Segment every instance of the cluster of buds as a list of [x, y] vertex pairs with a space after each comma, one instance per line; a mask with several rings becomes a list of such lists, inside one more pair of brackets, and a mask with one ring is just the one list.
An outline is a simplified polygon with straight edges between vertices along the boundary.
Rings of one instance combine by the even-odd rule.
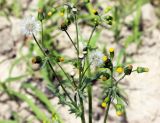
[[115, 106], [116, 110], [116, 114], [119, 116], [122, 116], [124, 113], [124, 106], [121, 104], [116, 104]]
[[106, 108], [110, 100], [111, 100], [109, 96], [107, 96], [103, 101], [101, 104], [102, 108]]
[[42, 21], [47, 18], [52, 16], [54, 12], [55, 14], [56, 10], [55, 8], [50, 9], [52, 10], [47, 11], [41, 8], [39, 8], [38, 11], [38, 20]]

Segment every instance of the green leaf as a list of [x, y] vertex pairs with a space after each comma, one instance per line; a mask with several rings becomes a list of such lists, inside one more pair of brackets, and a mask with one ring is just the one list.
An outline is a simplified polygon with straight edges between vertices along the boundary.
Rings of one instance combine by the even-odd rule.
[[17, 97], [21, 100], [27, 103], [28, 105], [35, 114], [37, 118], [41, 121], [45, 121], [44, 120], [46, 121], [48, 119], [44, 113], [44, 112], [41, 111], [39, 107], [35, 105], [33, 101], [30, 99], [24, 94], [20, 93], [8, 88], [8, 91], [13, 95]]
[[36, 97], [38, 97], [38, 98], [41, 102], [45, 104], [48, 110], [49, 111], [53, 114], [57, 116], [61, 123], [60, 115], [59, 117], [56, 111], [51, 103], [46, 95], [39, 89], [37, 89], [37, 88], [32, 86], [31, 84], [26, 83], [22, 85], [24, 88], [30, 88], [32, 90]]
[[11, 120], [0, 120], [0, 123], [19, 123], [17, 121]]
[[96, 43], [99, 39], [101, 34], [101, 31], [97, 31], [95, 35], [93, 35], [92, 39], [91, 37], [90, 45], [92, 48], [96, 47]]

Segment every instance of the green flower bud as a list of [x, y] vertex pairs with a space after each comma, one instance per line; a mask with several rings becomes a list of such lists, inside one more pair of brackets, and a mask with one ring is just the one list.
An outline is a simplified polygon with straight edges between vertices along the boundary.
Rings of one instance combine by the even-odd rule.
[[105, 13], [108, 13], [112, 8], [110, 6], [105, 9]]
[[104, 67], [107, 68], [109, 68], [112, 72], [113, 68], [113, 65], [110, 59], [108, 58], [106, 62], [105, 63]]
[[40, 56], [36, 56], [32, 58], [32, 63], [35, 64], [41, 64], [42, 62], [42, 58]]
[[100, 20], [97, 18], [95, 18], [94, 21], [95, 26], [98, 26], [100, 24]]
[[128, 65], [128, 66], [124, 68], [124, 71], [125, 75], [130, 75], [132, 72], [133, 66], [132, 65]]
[[119, 104], [119, 103], [115, 105], [116, 110], [116, 114], [119, 116], [122, 116], [124, 113], [124, 105], [123, 104]]
[[45, 18], [44, 11], [42, 9], [38, 9], [38, 20], [43, 21]]
[[61, 25], [60, 29], [63, 31], [66, 31], [68, 28], [68, 24], [65, 22], [64, 21]]
[[109, 51], [111, 60], [112, 59], [114, 58], [114, 48], [110, 48]]
[[113, 20], [113, 17], [109, 15], [108, 17], [107, 15], [105, 19], [108, 21], [112, 20], [111, 21]]
[[141, 67], [137, 67], [136, 71], [137, 69], [137, 73], [139, 73], [148, 72], [149, 70], [149, 68]]
[[108, 103], [110, 100], [109, 96], [107, 96], [104, 100], [104, 102]]

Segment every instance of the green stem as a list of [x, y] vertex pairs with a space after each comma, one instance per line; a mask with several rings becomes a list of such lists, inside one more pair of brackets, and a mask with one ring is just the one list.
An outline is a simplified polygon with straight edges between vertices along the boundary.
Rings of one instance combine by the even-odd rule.
[[104, 123], [107, 123], [107, 120], [110, 107], [111, 102], [111, 98], [108, 103], [108, 105], [106, 111], [104, 121]]
[[57, 64], [63, 72], [69, 81], [72, 82], [72, 81], [69, 76], [62, 67], [58, 62], [56, 62]]
[[82, 123], [86, 123], [85, 118], [84, 106], [82, 97], [80, 95], [79, 93], [79, 95], [80, 103], [82, 111], [81, 118]]
[[[87, 91], [88, 95], [88, 102], [89, 114], [88, 112], [89, 123], [92, 123], [92, 84], [88, 85]], [[88, 73], [89, 78], [91, 75], [91, 73], [90, 66], [87, 71]], [[88, 54], [87, 52], [87, 56], [86, 63], [87, 61], [87, 66], [89, 66], [89, 59]], [[89, 51], [88, 50], [88, 52], [89, 52]]]
[[44, 47], [44, 43], [43, 40], [44, 42], [43, 31], [43, 21], [41, 21], [41, 42], [43, 47]]
[[[72, 98], [71, 98], [69, 94], [65, 88], [62, 84], [60, 79], [58, 77], [49, 59], [47, 62], [53, 73], [57, 79], [61, 87], [67, 96], [74, 105], [74, 102]], [[47, 55], [37, 40], [34, 34], [32, 34], [33, 37], [36, 43], [45, 57], [49, 57]]]
[[96, 30], [96, 26], [94, 26], [94, 27], [89, 38], [89, 40], [87, 44], [87, 48], [89, 46], [90, 42], [95, 30]]
[[65, 32], [69, 38], [70, 40], [77, 52], [78, 54], [78, 50], [73, 41], [71, 37], [67, 31], [65, 31]]
[[79, 57], [79, 40], [78, 33], [78, 29], [77, 16], [75, 14], [75, 21], [76, 31], [77, 43], [78, 55]]
[[[88, 115], [89, 119], [89, 123], [92, 123], [92, 112], [93, 114], [92, 107], [92, 84], [88, 85], [87, 91], [88, 95], [88, 101], [89, 115], [88, 113], [89, 117]], [[89, 40], [87, 44], [87, 48], [89, 46], [91, 39], [96, 28], [96, 25], [93, 29], [89, 38]], [[87, 66], [90, 66], [89, 63], [89, 49], [87, 49], [87, 54], [86, 58]], [[91, 76], [91, 72], [90, 67], [89, 67], [87, 71], [88, 71], [88, 76], [90, 77]]]
[[[79, 58], [79, 39], [78, 34], [79, 36], [78, 29], [77, 17], [75, 13], [75, 22], [76, 30], [77, 44], [77, 57], [79, 72], [79, 86], [81, 89], [82, 83], [81, 84], [82, 79], [81, 76], [82, 68], [82, 64], [80, 59]], [[85, 117], [84, 106], [82, 97], [81, 97], [79, 92], [78, 91], [79, 95], [80, 103], [82, 111], [81, 118], [82, 123], [85, 123]]]

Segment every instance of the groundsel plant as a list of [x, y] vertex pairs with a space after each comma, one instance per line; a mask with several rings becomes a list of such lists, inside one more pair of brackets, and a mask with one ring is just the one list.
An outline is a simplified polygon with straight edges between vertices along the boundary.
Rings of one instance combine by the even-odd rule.
[[[144, 72], [148, 72], [148, 68], [142, 67], [138, 67], [134, 70], [132, 65], [113, 65], [114, 56], [115, 52], [114, 48], [110, 48], [104, 53], [95, 47], [92, 46], [92, 38], [98, 26], [104, 23], [108, 25], [112, 25], [112, 18], [110, 14], [108, 15], [106, 14], [110, 11], [110, 7], [105, 10], [105, 16], [100, 15], [97, 10], [93, 9], [92, 18], [90, 21], [91, 25], [93, 28], [84, 48], [82, 52], [80, 52], [80, 44], [79, 25], [78, 21], [80, 18], [79, 16], [81, 11], [77, 6], [67, 3], [66, 2], [60, 11], [60, 16], [64, 17], [60, 27], [61, 31], [67, 35], [74, 48], [77, 55], [76, 58], [70, 60], [70, 64], [71, 64], [77, 69], [78, 73], [78, 77], [75, 77], [75, 72], [68, 73], [63, 69], [62, 64], [65, 63], [65, 58], [58, 54], [51, 54], [51, 51], [44, 46], [42, 42], [45, 42], [43, 38], [44, 34], [43, 33], [43, 25], [44, 20], [50, 16], [52, 16], [52, 12], [50, 11], [47, 13], [41, 9], [38, 12], [38, 17], [37, 21], [32, 15], [24, 20], [22, 28], [22, 32], [26, 35], [32, 35], [35, 42], [41, 51], [43, 55], [41, 56], [35, 56], [31, 59], [33, 64], [39, 64], [42, 66], [47, 65], [53, 73], [54, 77], [58, 83], [58, 87], [54, 85], [54, 83], [49, 84], [48, 86], [59, 99], [60, 104], [69, 106], [70, 112], [75, 114], [76, 116], [81, 118], [81, 122], [84, 123], [88, 122], [91, 123], [93, 122], [92, 98], [92, 88], [96, 80], [103, 85], [101, 89], [102, 89], [103, 95], [101, 102], [101, 107], [106, 110], [104, 117], [104, 123], [108, 122], [107, 121], [108, 114], [111, 103], [115, 107], [117, 116], [122, 116], [125, 112], [125, 103], [126, 101], [119, 87], [119, 82], [127, 76], [131, 75], [132, 72], [142, 73]], [[75, 26], [76, 32], [75, 31], [76, 36], [76, 40], [73, 40], [68, 31], [68, 27], [72, 24], [76, 25]], [[60, 77], [59, 73], [55, 67], [56, 64], [64, 75]], [[36, 35], [40, 30], [42, 38], [41, 39], [37, 39]], [[88, 103], [88, 107], [84, 107], [86, 103]], [[87, 119], [85, 114], [89, 114], [88, 115]], [[94, 66], [94, 71], [92, 66]], [[46, 120], [42, 122], [47, 122]], [[67, 14], [67, 16], [63, 15]]]

